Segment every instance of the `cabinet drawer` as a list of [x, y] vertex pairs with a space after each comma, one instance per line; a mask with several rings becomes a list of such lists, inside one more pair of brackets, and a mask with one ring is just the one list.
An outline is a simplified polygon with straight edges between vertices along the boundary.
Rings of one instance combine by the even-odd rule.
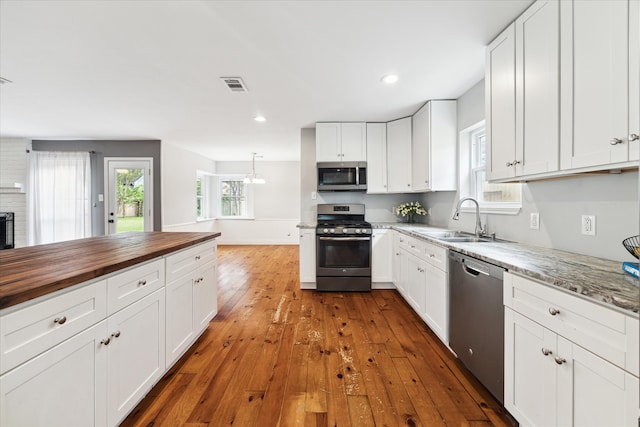
[[112, 314], [160, 288], [164, 286], [164, 259], [157, 259], [157, 260], [133, 267], [132, 268], [107, 279], [108, 314]]
[[595, 354], [637, 376], [638, 372], [638, 319], [551, 287], [544, 284], [509, 273], [504, 274], [504, 304], [508, 307]]
[[426, 243], [418, 239], [411, 237], [406, 237], [407, 240], [405, 249], [419, 258], [424, 260], [425, 255], [425, 245]]
[[102, 280], [50, 298], [0, 316], [0, 374], [7, 371], [78, 333], [105, 318], [107, 313], [106, 281]]
[[437, 268], [446, 272], [448, 271], [448, 264], [447, 249], [442, 247], [425, 242], [423, 245], [425, 251], [424, 255], [427, 262]]
[[216, 242], [207, 242], [194, 247], [189, 248], [171, 255], [166, 258], [166, 276], [167, 282], [171, 282], [176, 279], [195, 270], [197, 268], [216, 258]]

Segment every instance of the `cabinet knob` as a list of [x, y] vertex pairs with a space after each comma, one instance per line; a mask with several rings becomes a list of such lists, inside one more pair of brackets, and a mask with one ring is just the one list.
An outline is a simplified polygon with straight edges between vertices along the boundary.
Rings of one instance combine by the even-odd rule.
[[100, 344], [102, 344], [106, 346], [111, 342], [111, 338], [109, 337], [100, 341]]
[[619, 138], [614, 138], [610, 140], [610, 144], [612, 145], [616, 145], [624, 143], [623, 142], [623, 140]]
[[64, 324], [67, 320], [66, 316], [62, 316], [54, 319], [53, 322], [60, 325]]
[[113, 333], [112, 332], [111, 337], [113, 337], [118, 338], [120, 335], [121, 334], [120, 331], [117, 331]]
[[636, 141], [640, 139], [640, 136], [637, 134], [632, 133], [632, 134], [629, 135], [629, 141]]
[[555, 361], [558, 365], [562, 365], [562, 364], [566, 363], [566, 359], [559, 357], [555, 357]]
[[555, 316], [561, 312], [557, 309], [552, 307], [551, 306], [548, 310], [551, 315], [554, 316]]
[[552, 351], [546, 348], [542, 348], [541, 350], [543, 355], [546, 356], [550, 355], [551, 353], [552, 355]]

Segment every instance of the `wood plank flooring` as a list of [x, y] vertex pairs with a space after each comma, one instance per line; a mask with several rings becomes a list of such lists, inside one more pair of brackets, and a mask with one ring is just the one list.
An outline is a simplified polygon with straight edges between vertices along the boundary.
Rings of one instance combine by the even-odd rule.
[[394, 290], [376, 290], [369, 293], [321, 293], [299, 289], [298, 246], [220, 246], [218, 252], [218, 296], [219, 312], [203, 335], [123, 422], [123, 426], [392, 426], [510, 426], [515, 424], [501, 406], [466, 370]]

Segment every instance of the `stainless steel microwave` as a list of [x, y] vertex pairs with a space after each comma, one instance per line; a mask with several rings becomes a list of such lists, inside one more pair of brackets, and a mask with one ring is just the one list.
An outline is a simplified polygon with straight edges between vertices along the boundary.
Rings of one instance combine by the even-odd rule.
[[318, 191], [366, 191], [367, 187], [366, 174], [366, 162], [317, 162], [318, 180]]

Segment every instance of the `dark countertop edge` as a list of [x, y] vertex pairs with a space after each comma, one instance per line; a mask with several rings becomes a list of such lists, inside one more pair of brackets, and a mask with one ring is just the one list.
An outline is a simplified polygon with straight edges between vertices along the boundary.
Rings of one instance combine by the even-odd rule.
[[[530, 268], [487, 255], [485, 251], [480, 250], [488, 245], [497, 249], [502, 248], [507, 252], [509, 248], [523, 250], [533, 253], [545, 251], [560, 255], [565, 254], [573, 257], [578, 256], [616, 265], [615, 261], [555, 249], [538, 247], [514, 242], [468, 243], [462, 243], [448, 242], [431, 237], [419, 232], [411, 230], [412, 224], [380, 224], [379, 228], [389, 228], [454, 251], [480, 259], [539, 282], [544, 285], [563, 291], [630, 316], [639, 318], [639, 308], [637, 300], [635, 307], [631, 301], [621, 301], [603, 296], [599, 298], [581, 293], [582, 286], [570, 281], [543, 271], [537, 271]], [[619, 268], [606, 272], [621, 276], [629, 288], [636, 289], [640, 297], [640, 288], [629, 282], [635, 280]], [[436, 230], [444, 228], [415, 223], [414, 226]]]
[[[201, 236], [193, 238], [188, 241], [165, 247], [145, 253], [142, 255], [108, 265], [101, 268], [90, 271], [82, 271], [72, 276], [67, 276], [51, 282], [38, 286], [37, 291], [31, 289], [27, 292], [22, 293], [16, 292], [8, 295], [0, 296], [0, 310], [2, 310], [27, 301], [88, 281], [95, 279], [162, 256], [214, 239], [221, 236], [221, 232], [215, 232], [211, 233], [188, 233], [191, 234], [201, 234]], [[182, 232], [171, 232], [178, 235]]]

